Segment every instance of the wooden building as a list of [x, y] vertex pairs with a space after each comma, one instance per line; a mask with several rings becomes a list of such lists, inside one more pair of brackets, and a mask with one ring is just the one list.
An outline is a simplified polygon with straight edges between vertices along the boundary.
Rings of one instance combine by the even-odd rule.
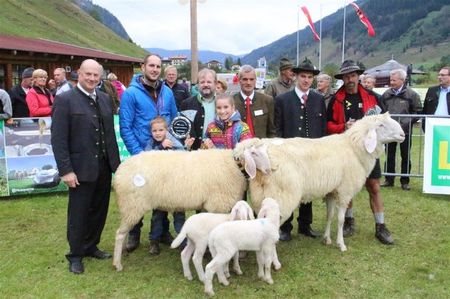
[[45, 70], [49, 73], [49, 77], [53, 77], [53, 69], [60, 67], [65, 68], [67, 73], [78, 69], [82, 61], [89, 58], [97, 60], [103, 67], [105, 71], [105, 76], [111, 72], [115, 73], [120, 81], [128, 85], [134, 73], [134, 68], [139, 66], [143, 58], [136, 58], [68, 44], [44, 39], [27, 38], [5, 35], [0, 35], [0, 88], [8, 90], [20, 82], [20, 77], [23, 70], [28, 67], [40, 68]]

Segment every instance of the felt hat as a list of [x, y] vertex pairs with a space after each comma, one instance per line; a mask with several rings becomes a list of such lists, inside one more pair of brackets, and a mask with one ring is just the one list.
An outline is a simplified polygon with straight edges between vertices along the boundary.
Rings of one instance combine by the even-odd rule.
[[314, 74], [314, 75], [318, 75], [320, 72], [309, 60], [305, 60], [298, 65], [299, 66], [293, 67], [292, 71], [297, 74], [301, 72], [310, 72]]
[[282, 71], [286, 69], [290, 69], [293, 68], [293, 64], [291, 62], [288, 58], [281, 58], [280, 63], [279, 70]]
[[337, 79], [342, 79], [342, 78], [344, 74], [348, 74], [353, 72], [357, 72], [359, 76], [360, 75], [363, 74], [365, 70], [360, 68], [353, 60], [345, 60], [342, 64], [340, 68], [340, 73], [336, 74], [334, 77]]

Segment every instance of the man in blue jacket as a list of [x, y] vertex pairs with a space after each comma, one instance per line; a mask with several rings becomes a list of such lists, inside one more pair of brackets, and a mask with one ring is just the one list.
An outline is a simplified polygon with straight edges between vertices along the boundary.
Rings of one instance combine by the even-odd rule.
[[[145, 150], [147, 144], [151, 137], [149, 126], [151, 120], [158, 116], [164, 117], [169, 124], [177, 114], [177, 110], [175, 100], [172, 91], [159, 79], [161, 74], [161, 60], [158, 56], [149, 54], [145, 57], [141, 67], [142, 74], [134, 76], [129, 86], [123, 94], [121, 99], [119, 115], [120, 125], [120, 134], [127, 148], [131, 155], [135, 155]], [[129, 233], [127, 245], [127, 250], [130, 252], [136, 249], [140, 243], [140, 230], [142, 226], [142, 219]], [[164, 233], [161, 239], [162, 243], [171, 243], [171, 237], [168, 228], [169, 225], [166, 212], [159, 211], [164, 213]], [[150, 248], [151, 253], [155, 254], [159, 253], [159, 240], [153, 240], [150, 245], [157, 245]], [[154, 209], [153, 215], [157, 214]]]

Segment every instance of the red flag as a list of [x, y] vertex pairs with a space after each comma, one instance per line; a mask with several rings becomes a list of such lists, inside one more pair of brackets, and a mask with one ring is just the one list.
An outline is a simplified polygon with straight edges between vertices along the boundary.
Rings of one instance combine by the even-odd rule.
[[311, 17], [308, 10], [305, 6], [302, 6], [301, 9], [306, 17], [307, 17], [309, 23], [309, 27], [311, 28], [313, 35], [314, 39], [317, 41], [321, 40], [315, 29], [314, 24], [312, 21]]
[[368, 31], [368, 35], [372, 37], [376, 36], [375, 35], [375, 31], [369, 20], [365, 15], [358, 5], [352, 2], [350, 4], [353, 6], [356, 11], [356, 13], [360, 19], [360, 20], [366, 27]]

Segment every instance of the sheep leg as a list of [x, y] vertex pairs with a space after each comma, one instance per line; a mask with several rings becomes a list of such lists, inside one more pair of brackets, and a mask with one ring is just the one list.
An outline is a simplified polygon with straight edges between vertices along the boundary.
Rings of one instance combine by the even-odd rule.
[[206, 294], [210, 296], [214, 296], [213, 285], [213, 278], [217, 268], [216, 265], [216, 261], [214, 258], [211, 262], [206, 265], [205, 269], [204, 286], [204, 290]]
[[128, 233], [132, 228], [135, 223], [137, 223], [142, 216], [143, 214], [141, 215], [135, 215], [135, 221], [129, 221], [125, 222], [123, 219], [126, 219], [125, 215], [122, 215], [122, 219], [119, 229], [116, 232], [115, 244], [113, 262], [113, 267], [114, 265], [117, 271], [122, 271], [123, 267], [121, 263], [121, 258], [124, 245], [124, 241]]
[[335, 203], [334, 199], [330, 198], [327, 198], [326, 200], [327, 214], [327, 219], [326, 228], [323, 236], [323, 240], [324, 244], [329, 245], [333, 244], [332, 243], [330, 235], [332, 218], [333, 218], [334, 215]]
[[234, 272], [238, 275], [242, 275], [243, 273], [240, 267], [239, 262], [239, 251], [237, 251], [233, 258], [233, 268]]
[[342, 207], [343, 206], [339, 206], [338, 209], [338, 225], [336, 242], [342, 252], [343, 252], [347, 250], [347, 248], [344, 242], [343, 233], [343, 226], [345, 218], [345, 216], [346, 206]]
[[264, 280], [269, 284], [273, 284], [273, 280], [271, 276], [271, 269], [273, 254], [273, 250], [267, 249], [264, 251], [263, 257], [264, 255]]
[[264, 280], [264, 258], [262, 250], [260, 250], [256, 252], [257, 261], [258, 267], [258, 277], [263, 280]]
[[194, 251], [196, 249], [194, 243], [188, 238], [186, 247], [183, 250], [180, 255], [181, 255], [181, 261], [182, 263], [184, 276], [189, 280], [193, 280], [192, 274], [190, 270], [189, 262]]
[[197, 242], [192, 260], [193, 260], [194, 265], [197, 272], [198, 277], [200, 281], [204, 281], [205, 275], [205, 273], [203, 269], [203, 263], [202, 265], [203, 257], [207, 247], [207, 243], [205, 242]]
[[281, 269], [281, 264], [278, 258], [277, 252], [276, 250], [276, 246], [273, 252], [273, 261], [274, 269], [277, 271]]

